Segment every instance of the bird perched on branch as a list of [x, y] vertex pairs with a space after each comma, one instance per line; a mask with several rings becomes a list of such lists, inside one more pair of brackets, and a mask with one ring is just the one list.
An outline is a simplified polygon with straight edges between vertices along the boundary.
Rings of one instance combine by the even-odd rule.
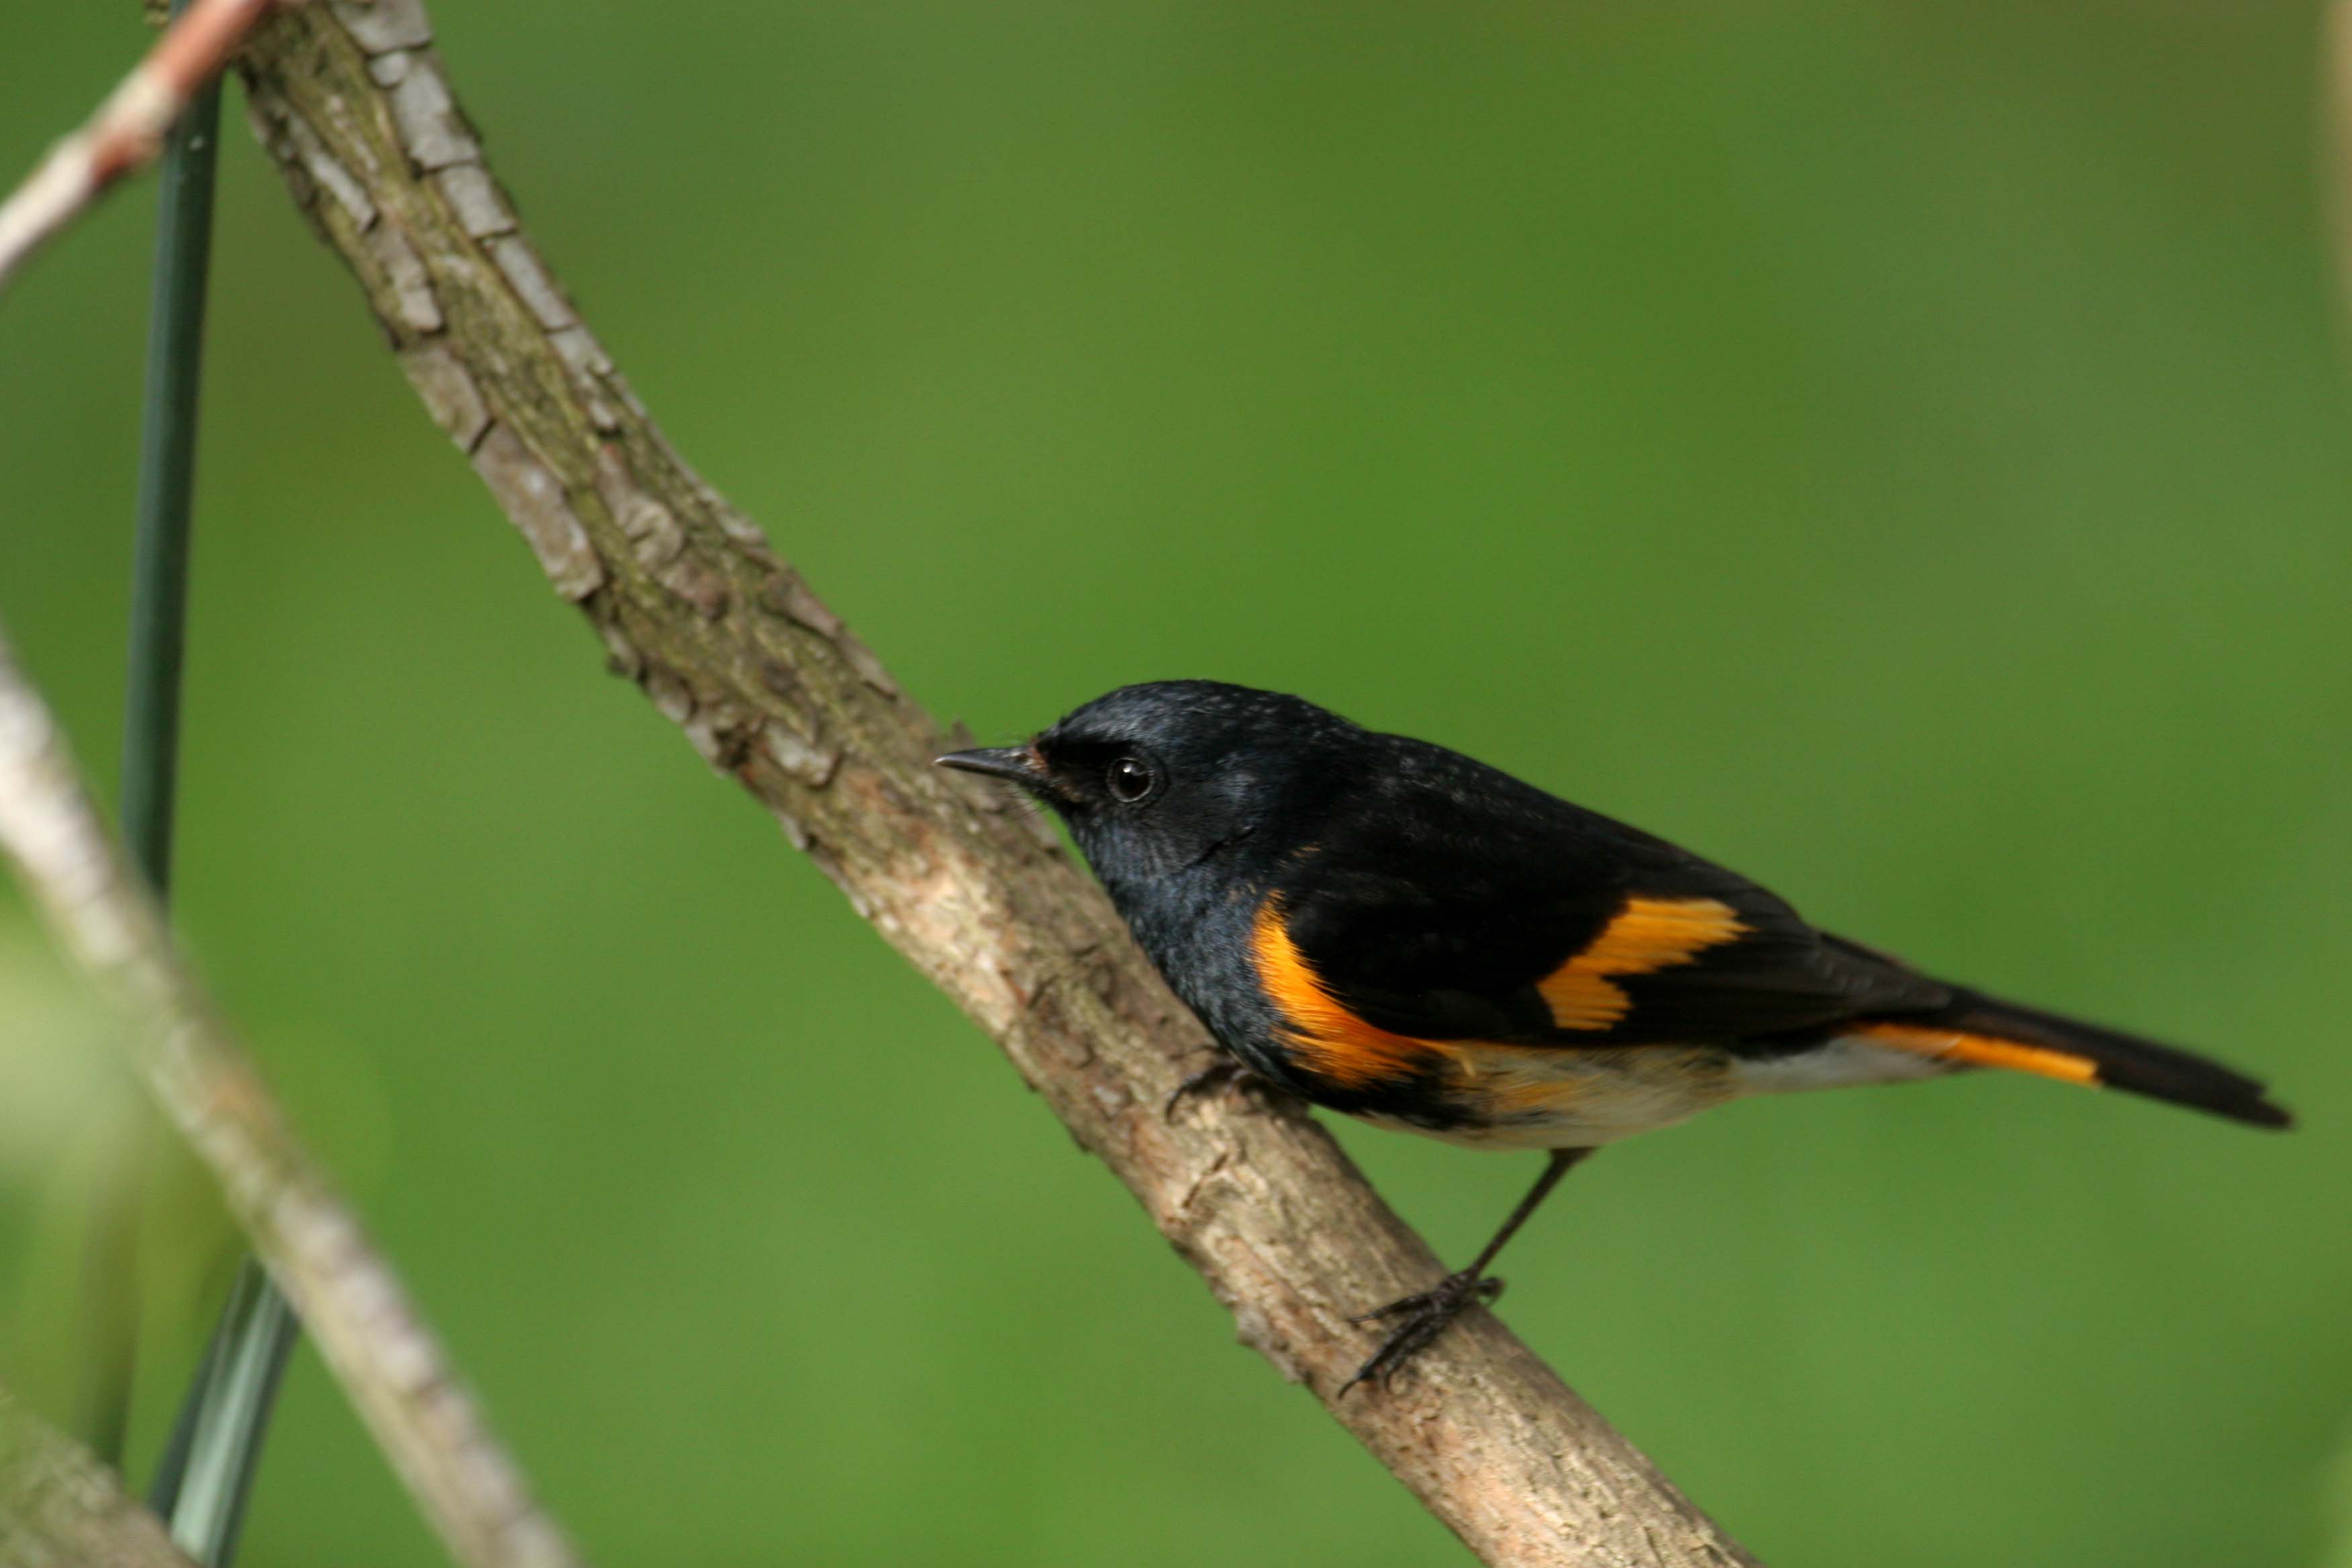
[[1436, 744], [1368, 731], [1299, 698], [1213, 682], [1169, 681], [1125, 687], [1080, 708], [1024, 746], [956, 752], [940, 764], [1011, 781], [1059, 813], [1149, 957], [1243, 1070], [1319, 1106], [1475, 1148], [1550, 1151], [1543, 1175], [1470, 1265], [1424, 1291], [1365, 1315], [1395, 1326], [1349, 1384], [1390, 1378], [1472, 1303], [1500, 1292], [1487, 1267], [1567, 1170], [1593, 1149], [1744, 1096], [1930, 1078], [1990, 1067], [2134, 1092], [2270, 1129], [2291, 1124], [2256, 1080], [2176, 1048], [1986, 995], [1811, 926], [1777, 895], [1696, 856]]

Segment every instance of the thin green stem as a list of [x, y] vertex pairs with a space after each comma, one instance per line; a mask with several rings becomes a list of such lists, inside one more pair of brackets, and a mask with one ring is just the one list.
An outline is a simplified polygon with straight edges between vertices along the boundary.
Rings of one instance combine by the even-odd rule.
[[122, 831], [131, 858], [163, 899], [170, 885], [202, 348], [214, 198], [219, 93], [216, 83], [200, 92], [169, 138], [163, 156], [138, 487], [123, 764]]
[[[216, 82], [199, 91], [169, 138], [163, 156], [139, 481], [123, 763], [123, 835], [131, 858], [162, 898], [170, 889], [203, 340], [214, 204], [220, 92]], [[151, 1500], [171, 1521], [175, 1540], [200, 1562], [219, 1568], [231, 1558], [276, 1391], [298, 1329], [292, 1313], [261, 1269], [248, 1259], [213, 1336], [160, 1465]], [[135, 1348], [117, 1333], [92, 1354], [91, 1431], [102, 1454], [120, 1465]], [[92, 1246], [105, 1250], [89, 1272], [116, 1300], [109, 1320], [136, 1323], [135, 1225], [99, 1226]], [[173, 0], [175, 17], [188, 0]]]
[[218, 1567], [233, 1558], [261, 1447], [287, 1360], [299, 1331], [291, 1309], [256, 1260], [248, 1257], [240, 1266], [238, 1277], [183, 1413], [184, 1437], [174, 1432], [175, 1453], [166, 1456], [175, 1495], [168, 1514], [173, 1540], [197, 1563]]
[[[202, 340], [211, 232], [218, 117], [218, 90], [207, 88], [173, 129], [163, 161], [138, 486], [124, 723], [122, 829], [129, 855], [162, 899], [169, 893]], [[122, 1463], [135, 1372], [140, 1295], [137, 1220], [144, 1172], [135, 1152], [102, 1183], [96, 1197], [83, 1273], [88, 1348], [82, 1391], [82, 1429], [95, 1453], [115, 1468]]]

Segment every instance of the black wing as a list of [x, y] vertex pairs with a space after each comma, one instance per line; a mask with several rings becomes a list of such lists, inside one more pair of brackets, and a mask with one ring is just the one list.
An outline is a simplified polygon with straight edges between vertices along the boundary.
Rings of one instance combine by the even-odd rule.
[[1273, 889], [1289, 939], [1336, 1001], [1370, 1024], [1406, 1037], [1569, 1047], [1729, 1041], [1810, 1029], [1862, 1015], [1937, 1008], [1951, 992], [1886, 958], [1814, 930], [1780, 899], [1743, 878], [1641, 831], [1566, 803], [1475, 761], [1423, 742], [1381, 737], [1395, 752], [1328, 802], [1315, 840], [1290, 858]]

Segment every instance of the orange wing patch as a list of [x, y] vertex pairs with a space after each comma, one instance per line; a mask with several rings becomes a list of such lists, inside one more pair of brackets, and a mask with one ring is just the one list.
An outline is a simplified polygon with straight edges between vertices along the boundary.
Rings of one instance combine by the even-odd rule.
[[1934, 1027], [1890, 1022], [1875, 1022], [1856, 1026], [1851, 1032], [1884, 1045], [1958, 1063], [2021, 1071], [2087, 1086], [2098, 1086], [2097, 1063], [2089, 1058], [2053, 1049], [1990, 1037]]
[[1255, 918], [1252, 946], [1261, 984], [1289, 1026], [1289, 1040], [1309, 1069], [1340, 1086], [1357, 1089], [1380, 1081], [1409, 1078], [1435, 1060], [1451, 1058], [1451, 1051], [1434, 1042], [1389, 1032], [1356, 1016], [1332, 996], [1288, 936], [1276, 899], [1269, 897]]
[[1633, 897], [1589, 945], [1538, 984], [1559, 1028], [1584, 1030], [1606, 1029], [1622, 1019], [1632, 1008], [1631, 997], [1612, 977], [1644, 974], [1693, 962], [1703, 951], [1737, 940], [1746, 930], [1731, 907], [1717, 900], [1662, 900]]

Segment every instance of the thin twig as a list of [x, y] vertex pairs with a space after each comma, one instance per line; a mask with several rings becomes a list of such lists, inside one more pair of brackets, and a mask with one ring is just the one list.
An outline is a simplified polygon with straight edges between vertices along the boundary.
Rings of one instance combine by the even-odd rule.
[[1172, 1120], [1161, 1109], [1210, 1047], [1206, 1034], [1151, 972], [1103, 897], [1025, 814], [929, 766], [946, 736], [744, 519], [694, 474], [656, 427], [523, 231], [442, 70], [421, 0], [329, 1], [273, 23], [238, 61], [257, 129], [320, 235], [351, 266], [414, 387], [529, 542], [551, 585], [587, 616], [614, 671], [635, 680], [711, 765], [740, 783], [892, 943], [996, 1040], [1081, 1144], [1104, 1159], [1233, 1313], [1241, 1338], [1298, 1383], [1479, 1554], [1494, 1564], [1714, 1568], [1754, 1562], [1489, 1314], [1475, 1311], [1431, 1350], [1395, 1389], [1336, 1394], [1370, 1347], [1350, 1315], [1430, 1285], [1445, 1272], [1308, 1117], [1201, 1100]]
[[117, 1476], [78, 1445], [47, 1426], [0, 1387], [0, 1568], [59, 1568], [67, 1563], [99, 1568], [194, 1568], [187, 1558], [173, 1547], [161, 1521], [125, 1492]]
[[313, 1332], [324, 1357], [454, 1557], [473, 1568], [564, 1568], [577, 1561], [552, 1521], [541, 1510], [388, 1263], [372, 1247], [352, 1213], [289, 1131], [268, 1091], [172, 946], [150, 893], [110, 842], [75, 771], [54, 718], [24, 679], [0, 635], [0, 844], [65, 944], [137, 1018], [143, 1076], [217, 1178], [254, 1247]]
[[2320, 206], [2331, 224], [2339, 308], [2347, 334], [2352, 334], [2352, 0], [2336, 0], [2322, 18], [2320, 45], [2322, 141]]
[[82, 128], [59, 142], [0, 208], [0, 289], [5, 289], [21, 266], [39, 246], [66, 227], [112, 184], [154, 158], [168, 130], [201, 88], [217, 77], [257, 26], [277, 9], [301, 0], [197, 0], [169, 28]]

